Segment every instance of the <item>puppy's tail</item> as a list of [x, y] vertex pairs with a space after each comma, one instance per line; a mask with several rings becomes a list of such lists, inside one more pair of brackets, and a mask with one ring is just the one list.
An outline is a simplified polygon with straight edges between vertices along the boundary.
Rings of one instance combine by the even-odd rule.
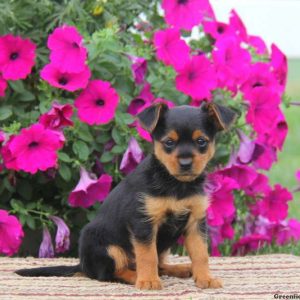
[[15, 273], [21, 276], [32, 277], [37, 277], [41, 276], [48, 277], [52, 276], [67, 277], [73, 276], [76, 272], [81, 272], [80, 264], [75, 266], [59, 266], [45, 267], [28, 269], [24, 269], [16, 270]]

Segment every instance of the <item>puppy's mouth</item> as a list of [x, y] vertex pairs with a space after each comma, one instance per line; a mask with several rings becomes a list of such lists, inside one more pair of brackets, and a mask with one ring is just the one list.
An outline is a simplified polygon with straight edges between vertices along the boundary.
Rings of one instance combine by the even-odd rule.
[[195, 180], [199, 175], [200, 174], [188, 173], [184, 173], [180, 174], [177, 174], [173, 175], [176, 179], [180, 181], [187, 182]]

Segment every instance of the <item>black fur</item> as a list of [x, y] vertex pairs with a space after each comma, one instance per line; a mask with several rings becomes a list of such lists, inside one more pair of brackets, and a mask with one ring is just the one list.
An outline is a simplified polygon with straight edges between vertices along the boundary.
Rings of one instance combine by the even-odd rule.
[[[107, 253], [108, 246], [113, 245], [119, 246], [127, 253], [128, 257], [134, 257], [132, 242], [132, 238], [141, 242], [146, 243], [151, 239], [153, 232], [152, 224], [143, 210], [144, 206], [144, 196], [149, 195], [153, 197], [172, 197], [179, 201], [187, 197], [197, 194], [204, 194], [203, 185], [205, 178], [205, 173], [199, 174], [193, 181], [185, 182], [179, 180], [172, 176], [162, 162], [157, 159], [154, 154], [150, 154], [139, 164], [137, 168], [115, 187], [104, 202], [95, 219], [83, 228], [80, 235], [79, 246], [80, 265], [72, 267], [50, 267], [16, 271], [17, 274], [24, 276], [68, 276], [80, 271], [91, 278], [103, 281], [115, 281], [114, 274], [115, 266], [114, 261]], [[180, 146], [182, 153], [198, 147], [191, 138], [193, 130], [200, 129], [213, 142], [218, 129], [215, 122], [205, 109], [186, 106], [178, 107], [168, 110], [164, 104], [162, 108], [156, 105], [147, 109], [139, 117], [145, 126], [152, 129], [153, 140], [159, 141], [170, 130], [176, 130], [180, 136]], [[157, 237], [157, 250], [159, 254], [172, 247], [185, 229], [189, 213], [177, 216], [170, 213], [163, 224], [159, 227]], [[199, 224], [199, 230], [206, 234], [206, 223], [204, 219]], [[201, 152], [205, 150], [197, 149]]]

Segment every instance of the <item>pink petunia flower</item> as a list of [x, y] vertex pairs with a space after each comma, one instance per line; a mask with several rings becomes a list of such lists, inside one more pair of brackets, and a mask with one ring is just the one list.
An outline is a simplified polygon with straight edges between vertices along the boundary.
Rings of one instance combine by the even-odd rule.
[[255, 197], [259, 195], [264, 195], [268, 193], [271, 189], [269, 185], [269, 179], [266, 175], [258, 173], [256, 179], [248, 186], [243, 188], [246, 195], [253, 197]]
[[53, 258], [54, 256], [54, 248], [52, 242], [51, 236], [49, 231], [47, 227], [44, 227], [43, 232], [43, 239], [40, 245], [39, 252], [39, 258]]
[[8, 34], [0, 37], [0, 70], [4, 79], [9, 80], [14, 80], [25, 79], [31, 72], [33, 65], [34, 67], [36, 54], [35, 53], [36, 49], [36, 45], [32, 41], [28, 39], [23, 39], [19, 36], [15, 36]]
[[248, 76], [244, 82], [242, 84], [240, 88], [244, 95], [245, 99], [249, 99], [248, 100], [252, 98], [252, 93], [258, 89], [263, 88], [263, 87], [268, 89], [276, 93], [277, 93], [279, 97], [283, 92], [283, 88], [279, 85], [276, 79], [274, 74], [272, 73], [270, 69], [270, 65], [266, 63], [259, 62], [250, 66], [248, 74]]
[[212, 9], [208, 0], [162, 0], [162, 7], [165, 12], [165, 19], [168, 24], [176, 28], [190, 30], [194, 25], [199, 25], [202, 20], [206, 17], [208, 18], [215, 19], [214, 13]]
[[83, 72], [86, 68], [85, 62], [87, 58], [87, 50], [83, 45], [83, 41], [82, 37], [74, 26], [64, 25], [55, 29], [52, 34], [49, 35], [47, 45], [50, 50], [50, 59], [51, 63], [63, 73], [78, 73]]
[[217, 83], [215, 70], [208, 58], [203, 55], [199, 56], [193, 56], [187, 64], [177, 73], [176, 82], [176, 88], [180, 91], [194, 98], [199, 99], [210, 98], [212, 89], [216, 88]]
[[189, 58], [190, 49], [186, 42], [180, 38], [180, 30], [173, 28], [172, 29], [158, 30], [154, 35], [154, 43], [156, 50], [156, 55], [158, 59], [162, 61], [167, 65], [171, 65], [177, 70], [179, 70], [188, 62]]
[[86, 65], [82, 72], [76, 73], [66, 72], [62, 72], [60, 68], [58, 68], [52, 64], [48, 64], [42, 69], [40, 74], [42, 79], [48, 82], [51, 86], [66, 90], [72, 92], [76, 91], [76, 90], [85, 88], [88, 84], [89, 79], [91, 76], [90, 70]]
[[297, 180], [300, 182], [300, 170], [298, 170], [295, 175]]
[[15, 216], [11, 215], [6, 211], [4, 210], [0, 210], [0, 253], [10, 256], [17, 252], [22, 242], [22, 237], [23, 239], [24, 234], [21, 223], [19, 221]]
[[52, 108], [48, 112], [41, 115], [39, 119], [39, 123], [43, 124], [45, 128], [53, 129], [54, 130], [58, 130], [64, 127], [69, 126], [73, 126], [73, 122], [71, 118], [73, 114], [73, 109], [72, 105], [68, 104], [66, 104], [62, 105], [55, 101], [52, 106]]
[[237, 92], [238, 83], [244, 78], [248, 71], [250, 66], [251, 61], [251, 57], [248, 51], [241, 48], [239, 40], [232, 36], [230, 37], [224, 38], [217, 41], [215, 45], [215, 48], [212, 53], [213, 60], [215, 65], [217, 74], [218, 82], [219, 87], [223, 88], [225, 87], [229, 90], [235, 93]]
[[142, 160], [143, 160], [144, 156], [143, 152], [138, 143], [132, 136], [129, 142], [128, 147], [126, 151], [123, 156], [122, 160], [120, 164], [120, 169], [124, 174], [128, 174], [133, 171]]
[[230, 15], [230, 19], [229, 23], [231, 28], [233, 29], [235, 33], [242, 41], [246, 41], [248, 40], [248, 36], [246, 28], [243, 22], [235, 10], [231, 10]]
[[213, 173], [208, 175], [208, 182], [210, 183], [209, 187], [206, 191], [209, 195], [210, 200], [210, 204], [207, 210], [207, 219], [208, 225], [213, 226], [219, 226], [224, 224], [225, 218], [231, 217], [235, 213], [234, 198], [233, 193], [232, 193], [234, 189], [238, 188], [236, 181], [228, 177], [223, 176], [219, 171]]
[[110, 189], [111, 189], [112, 177], [106, 174], [101, 175], [100, 179], [92, 179], [86, 170], [81, 166], [80, 175], [80, 179], [77, 185], [74, 189], [69, 196], [68, 200], [71, 206], [76, 207], [83, 207], [87, 208], [91, 206], [96, 202], [102, 202], [106, 197], [109, 193]]
[[142, 84], [145, 82], [145, 78], [147, 71], [147, 61], [146, 59], [142, 57], [138, 57], [130, 55], [128, 55], [128, 57], [131, 61], [132, 63], [131, 67], [132, 75], [136, 84]]
[[247, 136], [240, 130], [238, 130], [238, 134], [240, 139], [240, 146], [236, 158], [238, 163], [245, 164], [253, 163], [256, 168], [260, 168], [265, 170], [269, 170], [274, 162], [277, 161], [277, 156], [275, 148], [267, 145], [256, 140], [252, 140]]
[[216, 21], [205, 21], [203, 22], [202, 23], [204, 32], [209, 35], [216, 40], [218, 40], [225, 37], [233, 37], [235, 34], [235, 32], [232, 27], [225, 23]]
[[114, 117], [119, 101], [119, 97], [115, 89], [111, 87], [110, 83], [105, 81], [99, 80], [91, 80], [86, 89], [82, 91], [75, 101], [75, 106], [78, 110], [78, 116], [81, 121], [86, 123], [90, 125], [95, 125], [106, 124], [111, 121]]
[[224, 221], [222, 225], [218, 226], [210, 226], [209, 228], [209, 232], [211, 243], [211, 252], [212, 256], [221, 256], [218, 246], [224, 242], [224, 239], [228, 239], [232, 240], [234, 237], [234, 228], [232, 227], [232, 223], [234, 219], [235, 214], [232, 214], [231, 216], [224, 218]]
[[259, 134], [258, 139], [261, 143], [268, 145], [277, 149], [282, 150], [282, 148], [288, 133], [288, 125], [285, 119], [284, 115], [280, 109], [278, 109], [278, 114], [271, 127], [269, 127], [269, 130], [264, 132], [263, 134]]
[[253, 47], [256, 51], [256, 53], [262, 55], [267, 53], [267, 48], [266, 44], [262, 38], [258, 36], [254, 36], [253, 35], [249, 36], [247, 41], [249, 45]]
[[70, 244], [70, 231], [68, 227], [62, 219], [56, 216], [52, 216], [48, 217], [57, 225], [57, 230], [55, 240], [55, 252], [58, 253], [62, 253], [68, 250], [69, 250]]
[[271, 53], [271, 65], [276, 78], [281, 86], [282, 86], [284, 90], [286, 85], [287, 79], [288, 65], [286, 55], [274, 44], [272, 44], [271, 47], [272, 52]]
[[263, 199], [258, 201], [250, 207], [251, 211], [255, 216], [260, 215], [267, 218], [271, 221], [278, 221], [282, 220], [286, 218], [288, 213], [288, 206], [287, 202], [293, 199], [292, 194], [285, 188], [278, 184], [276, 184], [273, 190], [270, 190]]
[[240, 238], [237, 242], [233, 244], [232, 251], [232, 255], [239, 255], [243, 256], [252, 251], [256, 251], [262, 247], [267, 243], [271, 243], [269, 236], [265, 235], [257, 234], [253, 234], [251, 235], [245, 236]]
[[252, 91], [250, 99], [249, 97], [250, 106], [246, 115], [246, 119], [247, 123], [251, 124], [257, 133], [262, 134], [270, 131], [277, 119], [280, 113], [280, 111], [278, 107], [280, 103], [280, 99], [278, 95], [273, 91], [266, 88], [257, 88]]
[[5, 81], [0, 73], [0, 97], [4, 97], [5, 95], [5, 91], [7, 87], [7, 84], [6, 79]]
[[44, 171], [57, 165], [57, 152], [63, 145], [59, 135], [54, 131], [46, 128], [41, 124], [35, 124], [30, 127], [22, 129], [19, 135], [10, 137], [10, 139], [2, 149], [2, 154], [5, 166], [9, 169], [14, 169], [18, 171], [20, 170], [34, 174], [39, 170]]

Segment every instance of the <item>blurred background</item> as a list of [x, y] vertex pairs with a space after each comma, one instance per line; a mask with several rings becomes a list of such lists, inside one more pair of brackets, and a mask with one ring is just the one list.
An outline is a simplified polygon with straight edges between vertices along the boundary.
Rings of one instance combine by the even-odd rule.
[[[269, 46], [274, 43], [287, 55], [289, 69], [288, 74], [287, 95], [291, 97], [291, 101], [295, 101], [299, 102], [299, 106], [283, 107], [289, 127], [289, 133], [283, 150], [278, 157], [278, 163], [274, 164], [270, 172], [270, 179], [273, 184], [278, 182], [292, 190], [297, 185], [295, 175], [296, 170], [300, 169], [300, 36], [299, 32], [300, 28], [300, 20], [299, 16], [300, 8], [300, 0], [224, 0], [211, 0], [214, 9], [218, 19], [221, 21], [227, 22], [230, 10], [234, 8], [244, 22], [249, 33], [261, 36]], [[300, 218], [300, 192], [295, 194], [295, 200], [290, 205], [290, 217], [295, 217]]]

